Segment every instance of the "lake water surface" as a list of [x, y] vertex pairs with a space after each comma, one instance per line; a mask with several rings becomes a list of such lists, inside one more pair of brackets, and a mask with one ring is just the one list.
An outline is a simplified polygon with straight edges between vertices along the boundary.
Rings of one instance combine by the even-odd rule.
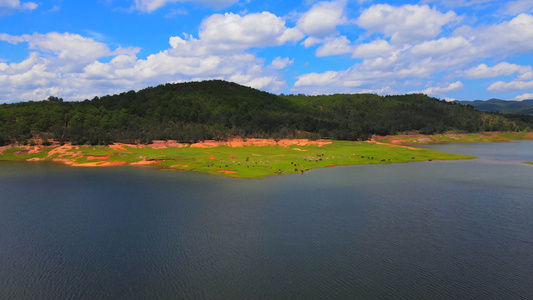
[[302, 175], [273, 176], [263, 180], [241, 180], [187, 172], [164, 172], [145, 167], [77, 168], [48, 163], [0, 162], [0, 299], [374, 299], [532, 299], [533, 293], [533, 166], [520, 163], [533, 160], [533, 141], [507, 143], [434, 145], [427, 148], [478, 156], [476, 160], [342, 167], [314, 170]]

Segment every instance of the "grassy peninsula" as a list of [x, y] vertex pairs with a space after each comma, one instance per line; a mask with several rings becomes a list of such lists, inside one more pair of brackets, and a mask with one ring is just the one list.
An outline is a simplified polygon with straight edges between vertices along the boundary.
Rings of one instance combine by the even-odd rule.
[[0, 154], [0, 160], [23, 161], [53, 161], [74, 166], [87, 167], [133, 165], [152, 165], [163, 170], [193, 171], [238, 178], [263, 178], [268, 176], [286, 174], [303, 174], [312, 169], [345, 165], [370, 164], [383, 164], [438, 160], [461, 159], [469, 159], [474, 157], [383, 143], [372, 141], [361, 142], [320, 140], [314, 141], [298, 139], [288, 140], [261, 140], [257, 139], [243, 140], [237, 139], [226, 142], [210, 141], [188, 145], [174, 142], [160, 141], [150, 145], [138, 145], [116, 144], [105, 146], [78, 146], [68, 145], [47, 147], [43, 146], [5, 147]]

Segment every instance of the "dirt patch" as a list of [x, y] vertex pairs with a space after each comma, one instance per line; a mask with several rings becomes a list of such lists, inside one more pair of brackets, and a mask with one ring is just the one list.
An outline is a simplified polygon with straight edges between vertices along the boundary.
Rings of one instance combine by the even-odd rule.
[[307, 139], [283, 139], [279, 140], [269, 139], [249, 139], [245, 140], [241, 139], [233, 139], [226, 141], [221, 141], [207, 140], [202, 142], [196, 143], [190, 145], [191, 148], [211, 148], [221, 146], [237, 147], [254, 146], [278, 146], [276, 145], [287, 147], [294, 145], [301, 145], [299, 146], [312, 145], [322, 146], [324, 145], [331, 144], [331, 141], [323, 140], [312, 141]]
[[110, 159], [110, 155], [107, 155], [103, 156], [83, 156], [89, 160], [106, 160]]
[[29, 154], [34, 154], [39, 153], [43, 151], [44, 151], [44, 146], [32, 146], [34, 147], [30, 147]]
[[78, 150], [79, 148], [79, 146], [73, 146], [69, 144], [64, 144], [66, 145], [60, 146], [58, 147], [53, 149], [48, 153], [48, 157], [50, 157], [56, 154], [63, 155], [67, 154], [74, 155], [79, 155], [79, 153], [71, 153], [68, 151], [74, 150]]
[[169, 141], [161, 140], [155, 140], [150, 144], [149, 144], [145, 146], [150, 148], [157, 149], [164, 149], [173, 147], [174, 148], [181, 148], [187, 146], [184, 144], [178, 143], [177, 141], [173, 140], [167, 140]]
[[238, 172], [236, 171], [225, 170], [221, 170], [217, 172], [228, 174], [233, 174]]
[[373, 139], [372, 139], [365, 142], [370, 143], [381, 145], [386, 145], [392, 147], [399, 147], [408, 149], [413, 150], [420, 150], [422, 149], [413, 147], [405, 146], [399, 144], [387, 143], [379, 142]]
[[122, 166], [126, 164], [126, 162], [96, 162], [92, 163], [73, 163], [69, 164], [72, 166], [79, 167], [101, 167], [118, 166]]
[[126, 146], [130, 147], [137, 148], [136, 145], [131, 145], [119, 143], [116, 143], [106, 146], [111, 149], [116, 150], [124, 151], [131, 154], [131, 152], [127, 152], [129, 151], [124, 147]]
[[159, 163], [163, 161], [164, 160], [143, 160], [141, 161], [129, 163], [129, 165], [136, 166], [147, 165], [151, 165]]

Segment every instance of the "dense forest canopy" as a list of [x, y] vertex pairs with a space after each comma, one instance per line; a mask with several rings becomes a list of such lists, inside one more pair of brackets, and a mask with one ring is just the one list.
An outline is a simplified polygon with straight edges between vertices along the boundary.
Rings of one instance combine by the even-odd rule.
[[68, 102], [56, 97], [49, 97], [46, 101], [16, 103], [0, 105], [0, 144], [26, 143], [35, 138], [42, 139], [45, 143], [49, 140], [79, 144], [108, 144], [113, 142], [148, 143], [153, 140], [177, 140], [181, 142], [192, 142], [209, 139], [225, 139], [233, 137], [286, 138], [327, 138], [345, 140], [367, 140], [374, 134], [386, 135], [415, 131], [426, 134], [439, 133], [451, 130], [468, 132], [491, 131], [510, 131], [531, 130], [531, 119], [516, 118], [510, 119], [500, 115], [480, 112], [469, 106], [447, 102], [420, 94], [389, 96], [380, 96], [373, 94], [341, 94], [318, 96], [292, 95], [276, 95], [221, 80], [170, 84], [95, 98], [79, 102]]

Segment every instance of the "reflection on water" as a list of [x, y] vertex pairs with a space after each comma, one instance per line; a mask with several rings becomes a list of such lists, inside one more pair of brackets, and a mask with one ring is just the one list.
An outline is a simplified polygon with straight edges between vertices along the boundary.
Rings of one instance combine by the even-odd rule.
[[[263, 180], [239, 180], [192, 173], [162, 172], [142, 167], [94, 168], [74, 168], [46, 163], [0, 163], [0, 298], [70, 298], [89, 299], [102, 298], [287, 299], [348, 298], [477, 298], [530, 298], [533, 294], [533, 167], [515, 162], [533, 160], [532, 141], [494, 144], [457, 144], [430, 146], [435, 149], [478, 156], [479, 160], [341, 167], [310, 171], [304, 175], [273, 176]], [[486, 161], [505, 161], [500, 164]]]

